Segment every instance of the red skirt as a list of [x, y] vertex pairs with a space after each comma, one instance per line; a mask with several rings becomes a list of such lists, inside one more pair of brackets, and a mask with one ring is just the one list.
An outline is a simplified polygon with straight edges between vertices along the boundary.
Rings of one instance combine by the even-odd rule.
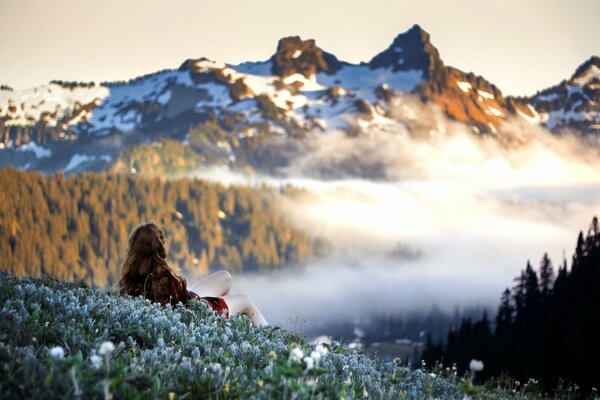
[[218, 315], [223, 315], [224, 310], [226, 313], [224, 318], [229, 318], [229, 309], [227, 304], [223, 298], [217, 297], [201, 297], [197, 294], [193, 292], [188, 291], [189, 298], [199, 301], [203, 301], [207, 303]]

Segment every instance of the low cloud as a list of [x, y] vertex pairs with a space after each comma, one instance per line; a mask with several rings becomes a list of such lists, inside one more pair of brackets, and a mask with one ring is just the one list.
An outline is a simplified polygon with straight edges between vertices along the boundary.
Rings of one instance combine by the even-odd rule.
[[[487, 306], [496, 304], [501, 293], [530, 259], [535, 267], [546, 251], [556, 264], [571, 257], [579, 230], [585, 229], [594, 215], [600, 214], [600, 158], [595, 147], [586, 145], [573, 135], [556, 136], [541, 127], [519, 120], [512, 120], [499, 127], [497, 135], [478, 136], [466, 125], [448, 119], [437, 109], [407, 95], [398, 101], [391, 113], [403, 122], [391, 128], [373, 130], [357, 137], [349, 137], [341, 132], [319, 133], [281, 149], [287, 160], [274, 174], [247, 176], [219, 170], [204, 171], [201, 176], [229, 183], [278, 186], [289, 184], [308, 189], [295, 195], [277, 198], [277, 208], [294, 226], [328, 240], [333, 247], [329, 257], [299, 268], [275, 274], [237, 277], [234, 289], [249, 293], [273, 322], [284, 325], [288, 319], [298, 317], [317, 325], [325, 321], [343, 321], [375, 314], [392, 314], [437, 306], [446, 310], [479, 304]], [[281, 142], [275, 141], [269, 144], [275, 151]]]

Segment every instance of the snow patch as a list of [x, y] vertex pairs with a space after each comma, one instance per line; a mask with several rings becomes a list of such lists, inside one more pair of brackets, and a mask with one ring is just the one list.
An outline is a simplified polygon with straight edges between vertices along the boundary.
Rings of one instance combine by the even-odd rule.
[[533, 116], [531, 116], [523, 112], [517, 107], [515, 108], [518, 115], [528, 122], [533, 123], [540, 123], [542, 120], [540, 114], [536, 111], [534, 107], [527, 103], [527, 107]]
[[237, 65], [232, 65], [231, 68], [232, 68], [240, 73], [255, 75], [262, 76], [271, 76], [271, 63], [268, 61], [261, 62], [247, 62]]
[[485, 91], [479, 90], [477, 90], [478, 95], [486, 99], [492, 100], [496, 97], [493, 94]]
[[290, 85], [296, 82], [298, 82], [302, 84], [300, 91], [314, 91], [325, 90], [327, 88], [317, 83], [316, 77], [313, 74], [311, 77], [307, 78], [303, 75], [299, 73], [295, 73], [284, 78], [283, 81], [286, 85]]
[[504, 115], [504, 113], [500, 110], [497, 109], [493, 107], [488, 105], [487, 107], [490, 113], [495, 116], [499, 117], [503, 117]]
[[47, 158], [52, 156], [52, 152], [51, 150], [39, 145], [33, 141], [16, 148], [16, 152], [23, 152], [28, 151], [33, 152], [38, 159], [43, 158]]
[[362, 99], [372, 103], [377, 101], [375, 94], [376, 88], [385, 83], [393, 90], [397, 91], [410, 92], [423, 80], [423, 74], [421, 70], [398, 71], [394, 72], [391, 68], [382, 68], [372, 69], [367, 65], [346, 65], [334, 74], [330, 75], [323, 73], [317, 74], [317, 80], [320, 84], [328, 87], [335, 86], [340, 86], [355, 94]]
[[157, 98], [157, 102], [163, 105], [167, 104], [171, 98], [172, 96], [172, 94], [170, 90], [168, 90], [164, 92]]
[[0, 118], [7, 118], [6, 126], [31, 126], [43, 118], [48, 126], [56, 126], [63, 117], [73, 115], [76, 107], [89, 104], [99, 104], [111, 93], [107, 87], [99, 86], [77, 87], [69, 88], [53, 83], [22, 90], [6, 91], [0, 91]]
[[102, 161], [110, 162], [112, 159], [112, 157], [108, 155], [96, 156], [92, 155], [80, 154], [74, 154], [67, 165], [63, 168], [63, 172], [69, 172], [73, 170], [82, 164], [87, 162]]
[[472, 88], [472, 85], [468, 82], [460, 81], [456, 81], [456, 83], [460, 90], [461, 90], [466, 93]]
[[216, 69], [222, 69], [226, 67], [224, 63], [212, 61], [207, 59], [202, 59], [204, 60], [199, 60], [194, 62], [193, 65], [196, 71], [200, 73], [205, 72], [209, 70]]
[[596, 80], [600, 81], [600, 68], [595, 65], [592, 65], [590, 69], [588, 69], [584, 75], [573, 80], [574, 83], [580, 86], [584, 86], [588, 84], [590, 82], [594, 80]]
[[560, 96], [556, 93], [548, 93], [550, 94], [541, 95], [536, 97], [536, 101], [550, 102], [558, 99], [559, 97]]
[[589, 114], [585, 112], [569, 111], [565, 111], [561, 109], [560, 110], [552, 111], [548, 113], [548, 117], [546, 122], [546, 126], [550, 129], [554, 129], [555, 127], [566, 123], [570, 121], [580, 121], [593, 120], [594, 116], [594, 112]]

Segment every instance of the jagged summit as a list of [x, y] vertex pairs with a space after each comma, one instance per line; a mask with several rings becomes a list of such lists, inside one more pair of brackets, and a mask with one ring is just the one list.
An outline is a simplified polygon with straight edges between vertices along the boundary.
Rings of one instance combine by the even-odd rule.
[[417, 24], [415, 24], [407, 31], [396, 36], [391, 45], [385, 50], [377, 55], [369, 62], [369, 66], [374, 69], [379, 68], [390, 68], [394, 71], [422, 70], [425, 78], [429, 78], [435, 70], [443, 68], [443, 64], [438, 51], [430, 42], [430, 35]]
[[571, 83], [576, 84], [580, 86], [584, 86], [589, 83], [600, 83], [600, 56], [592, 56], [585, 62], [579, 66], [573, 75], [570, 80]]
[[341, 68], [341, 62], [332, 54], [326, 52], [317, 46], [314, 39], [303, 40], [298, 36], [292, 36], [280, 39], [277, 46], [276, 53], [269, 59], [272, 63], [271, 72], [275, 75], [282, 77], [290, 76], [297, 73], [302, 75], [307, 78], [314, 76], [317, 72], [334, 73]]

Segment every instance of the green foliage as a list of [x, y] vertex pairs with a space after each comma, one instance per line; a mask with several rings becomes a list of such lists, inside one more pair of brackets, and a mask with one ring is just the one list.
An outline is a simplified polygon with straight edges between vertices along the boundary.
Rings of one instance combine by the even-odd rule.
[[110, 288], [117, 282], [119, 262], [126, 249], [128, 235], [136, 225], [152, 219], [164, 229], [170, 250], [170, 261], [181, 268], [190, 279], [206, 275], [212, 269], [225, 268], [233, 272], [276, 269], [307, 259], [312, 253], [312, 245], [306, 234], [290, 227], [272, 209], [277, 193], [266, 189], [253, 189], [245, 187], [229, 187], [197, 180], [166, 181], [120, 175], [88, 174], [66, 178], [61, 174], [48, 176], [9, 169], [0, 170], [0, 247], [0, 269], [17, 276], [35, 276], [44, 275], [67, 280], [81, 279], [89, 285]]

